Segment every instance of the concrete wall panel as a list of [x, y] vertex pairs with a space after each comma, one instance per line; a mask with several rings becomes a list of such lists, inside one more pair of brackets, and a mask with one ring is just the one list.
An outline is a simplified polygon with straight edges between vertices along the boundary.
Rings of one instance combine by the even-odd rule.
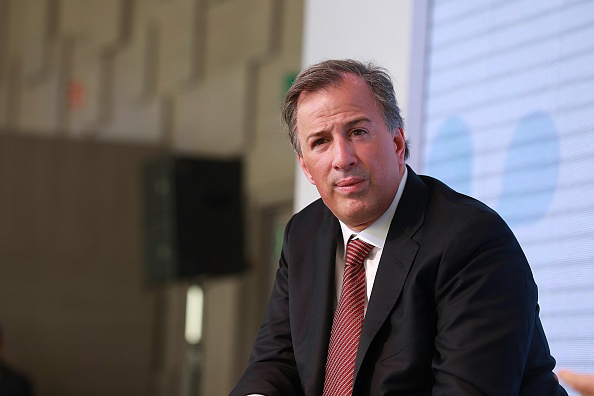
[[271, 0], [229, 0], [210, 7], [208, 18], [206, 54], [206, 67], [207, 73], [212, 73], [229, 66], [247, 61], [252, 58], [260, 56], [269, 50], [270, 42], [271, 13], [273, 9]]
[[247, 75], [245, 67], [240, 66], [232, 69], [228, 69], [210, 78], [187, 93], [180, 95], [176, 111], [175, 128], [175, 148], [184, 151], [213, 155], [240, 155], [244, 148], [244, 144], [249, 143], [244, 140], [245, 122]]
[[83, 1], [77, 0], [60, 0], [59, 21], [59, 36], [65, 38], [76, 37], [81, 43], [82, 49], [86, 50], [90, 48], [97, 50], [107, 45], [115, 44], [120, 37], [122, 0]]

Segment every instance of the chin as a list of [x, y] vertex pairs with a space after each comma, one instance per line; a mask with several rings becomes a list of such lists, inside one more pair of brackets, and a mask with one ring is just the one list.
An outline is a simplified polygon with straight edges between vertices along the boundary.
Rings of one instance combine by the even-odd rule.
[[335, 213], [338, 218], [350, 227], [368, 224], [373, 217], [369, 212], [369, 210], [363, 206], [359, 208], [352, 208], [336, 213]]

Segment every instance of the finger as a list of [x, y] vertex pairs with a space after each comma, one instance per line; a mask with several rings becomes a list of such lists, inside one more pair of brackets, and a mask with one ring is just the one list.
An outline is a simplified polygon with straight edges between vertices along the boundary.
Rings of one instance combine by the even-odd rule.
[[587, 396], [594, 395], [594, 375], [582, 374], [575, 373], [567, 370], [561, 370], [558, 374], [561, 379], [568, 384], [573, 388], [583, 394], [583, 396]]

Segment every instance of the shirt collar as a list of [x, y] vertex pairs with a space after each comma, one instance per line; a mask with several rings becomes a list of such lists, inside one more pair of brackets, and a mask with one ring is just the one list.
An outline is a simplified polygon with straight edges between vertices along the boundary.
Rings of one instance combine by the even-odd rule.
[[367, 228], [357, 233], [349, 228], [343, 222], [339, 220], [343, 237], [344, 245], [345, 247], [351, 236], [355, 236], [360, 239], [373, 245], [378, 248], [383, 249], [388, 232], [398, 204], [402, 195], [407, 178], [408, 172], [407, 168], [405, 166], [405, 171], [401, 180], [396, 194], [390, 206], [383, 215], [379, 218]]

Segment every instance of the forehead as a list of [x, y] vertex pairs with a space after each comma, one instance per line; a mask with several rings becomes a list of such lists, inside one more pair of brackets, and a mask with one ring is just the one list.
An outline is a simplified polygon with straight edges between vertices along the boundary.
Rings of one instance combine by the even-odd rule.
[[371, 90], [367, 83], [361, 77], [349, 74], [347, 74], [338, 82], [315, 91], [305, 91], [300, 94], [297, 104], [297, 120], [301, 119], [320, 116], [331, 115], [335, 113], [348, 112], [377, 113], [378, 106]]

